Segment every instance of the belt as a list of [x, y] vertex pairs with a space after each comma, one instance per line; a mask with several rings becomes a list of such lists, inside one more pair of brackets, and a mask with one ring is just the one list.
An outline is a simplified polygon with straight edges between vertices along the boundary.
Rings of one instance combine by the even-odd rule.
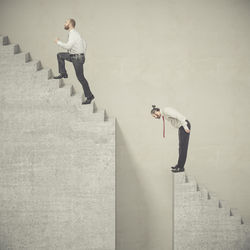
[[70, 54], [70, 56], [80, 56], [85, 54], [83, 53], [79, 54]]

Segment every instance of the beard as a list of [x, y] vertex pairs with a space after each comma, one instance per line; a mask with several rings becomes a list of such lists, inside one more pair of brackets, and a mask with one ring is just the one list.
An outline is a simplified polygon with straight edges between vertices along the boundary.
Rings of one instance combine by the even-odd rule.
[[67, 30], [69, 29], [69, 25], [64, 25], [64, 29]]

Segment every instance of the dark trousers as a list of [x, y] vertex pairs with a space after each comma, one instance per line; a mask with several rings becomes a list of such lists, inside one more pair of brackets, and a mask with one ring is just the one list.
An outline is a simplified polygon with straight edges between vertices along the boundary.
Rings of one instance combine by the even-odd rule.
[[85, 96], [85, 97], [89, 98], [92, 97], [92, 93], [89, 87], [89, 85], [84, 75], [83, 67], [84, 61], [85, 63], [85, 58], [84, 54], [81, 54], [73, 55], [66, 52], [60, 52], [62, 53], [58, 53], [57, 56], [59, 71], [60, 74], [66, 74], [65, 61], [66, 60], [73, 63], [76, 75], [83, 88], [83, 89]]
[[[185, 131], [182, 125], [179, 129], [178, 133], [179, 137], [179, 157], [177, 165], [180, 168], [184, 168], [185, 163], [186, 161], [188, 148], [190, 133], [185, 132]], [[189, 129], [191, 129], [191, 125], [189, 121], [185, 120], [187, 121], [187, 125]]]

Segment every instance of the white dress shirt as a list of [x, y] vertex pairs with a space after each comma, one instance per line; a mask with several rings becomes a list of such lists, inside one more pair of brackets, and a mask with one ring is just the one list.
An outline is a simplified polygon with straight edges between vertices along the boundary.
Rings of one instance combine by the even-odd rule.
[[86, 42], [85, 40], [81, 38], [80, 34], [74, 29], [73, 29], [69, 31], [69, 35], [67, 43], [64, 43], [60, 41], [57, 42], [58, 45], [63, 48], [67, 50], [71, 54], [85, 54], [86, 50]]
[[176, 128], [180, 128], [182, 126], [185, 128], [183, 129], [188, 129], [187, 122], [186, 123], [186, 118], [184, 116], [174, 109], [170, 107], [167, 107], [162, 110], [161, 109], [161, 113], [165, 118], [166, 120], [170, 121], [171, 125]]

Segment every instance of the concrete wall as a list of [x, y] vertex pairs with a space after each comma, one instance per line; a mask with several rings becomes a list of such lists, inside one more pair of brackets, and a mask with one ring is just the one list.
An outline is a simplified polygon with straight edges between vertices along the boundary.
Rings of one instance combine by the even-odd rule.
[[[63, 29], [64, 20], [68, 17], [74, 17], [77, 22], [77, 28], [87, 40], [88, 46], [87, 58], [85, 68], [86, 76], [92, 87], [98, 105], [107, 108], [109, 114], [116, 116], [118, 121], [117, 134], [117, 249], [152, 250], [171, 249], [172, 231], [172, 221], [171, 174], [168, 168], [177, 162], [177, 131], [167, 125], [167, 139], [162, 140], [162, 123], [152, 119], [149, 114], [151, 104], [174, 107], [188, 117], [192, 124], [189, 157], [186, 168], [211, 190], [215, 190], [219, 197], [229, 200], [232, 207], [238, 207], [245, 220], [250, 221], [250, 206], [249, 183], [250, 172], [249, 139], [250, 120], [249, 116], [250, 76], [249, 72], [250, 64], [250, 0], [192, 0], [188, 1], [158, 0], [108, 0], [104, 1], [90, 0], [81, 1], [77, 0], [34, 1], [30, 0], [0, 0], [0, 33], [9, 35], [12, 42], [18, 42], [23, 50], [31, 52], [34, 58], [40, 58], [45, 65], [53, 68], [57, 72], [56, 54], [59, 50], [53, 42], [56, 36], [64, 40], [68, 35]], [[67, 64], [70, 76], [69, 80], [81, 91], [71, 64]]]

